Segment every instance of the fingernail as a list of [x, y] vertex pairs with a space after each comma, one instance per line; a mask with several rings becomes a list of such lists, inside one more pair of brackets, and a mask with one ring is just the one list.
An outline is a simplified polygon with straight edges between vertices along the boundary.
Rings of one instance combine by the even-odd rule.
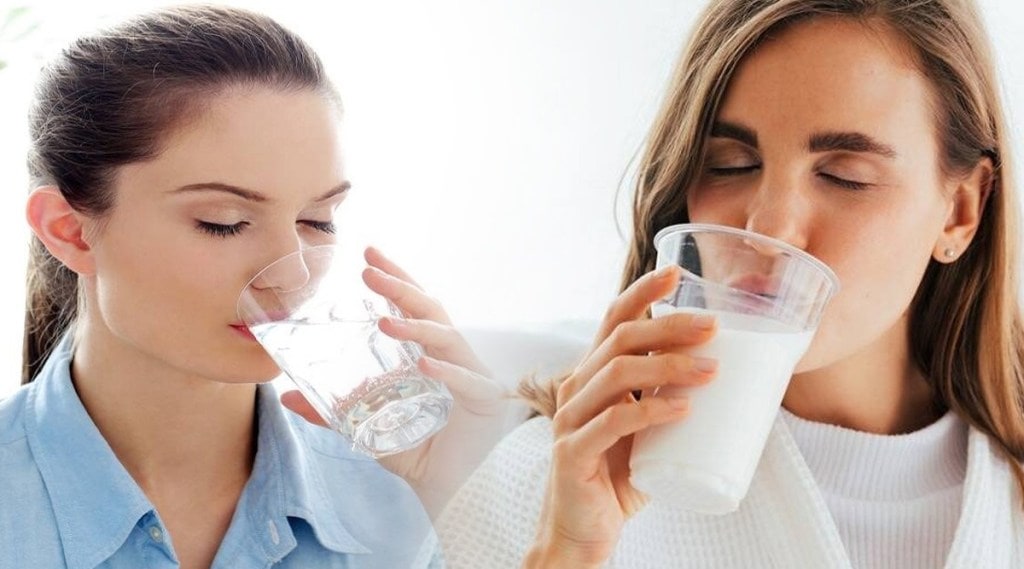
[[694, 364], [694, 368], [701, 372], [708, 373], [715, 372], [718, 368], [718, 362], [716, 359], [700, 357], [695, 357], [693, 362]]
[[714, 328], [716, 323], [716, 317], [710, 314], [698, 314], [693, 317], [691, 322], [694, 327], [701, 330], [710, 330]]

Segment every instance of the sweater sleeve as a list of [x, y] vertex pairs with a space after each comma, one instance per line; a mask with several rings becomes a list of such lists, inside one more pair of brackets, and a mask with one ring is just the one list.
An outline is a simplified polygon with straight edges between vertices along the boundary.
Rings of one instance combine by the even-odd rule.
[[437, 521], [437, 530], [443, 546], [446, 564], [449, 569], [514, 569], [519, 567], [535, 537], [551, 463], [552, 432], [549, 418], [537, 417], [524, 423], [502, 440], [450, 501]]

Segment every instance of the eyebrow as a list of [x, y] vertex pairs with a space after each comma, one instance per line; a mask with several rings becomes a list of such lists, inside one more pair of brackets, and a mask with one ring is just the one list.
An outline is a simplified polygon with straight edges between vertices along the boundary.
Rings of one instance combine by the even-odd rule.
[[811, 152], [843, 151], [859, 153], [870, 153], [877, 154], [886, 158], [893, 159], [897, 157], [896, 151], [891, 147], [876, 140], [865, 134], [857, 132], [826, 132], [812, 136], [807, 146]]
[[758, 148], [758, 138], [755, 131], [747, 127], [735, 123], [715, 121], [712, 126], [711, 133], [711, 137], [726, 138], [738, 141], [754, 148]]
[[[200, 182], [202, 183], [189, 184], [178, 188], [172, 191], [173, 193], [186, 192], [211, 191], [222, 192], [238, 196], [250, 201], [261, 203], [271, 201], [268, 197], [258, 192], [229, 184], [217, 182]], [[351, 187], [351, 182], [345, 181], [314, 200], [316, 202], [322, 202], [334, 196], [348, 191]]]
[[[834, 151], [840, 151], [877, 154], [886, 158], [893, 159], [899, 156], [892, 147], [876, 140], [868, 135], [857, 132], [825, 132], [812, 135], [808, 142], [809, 152], [816, 153]], [[716, 121], [712, 126], [711, 133], [712, 137], [733, 139], [754, 148], [758, 148], [758, 136], [754, 130], [739, 124], [722, 121]]]

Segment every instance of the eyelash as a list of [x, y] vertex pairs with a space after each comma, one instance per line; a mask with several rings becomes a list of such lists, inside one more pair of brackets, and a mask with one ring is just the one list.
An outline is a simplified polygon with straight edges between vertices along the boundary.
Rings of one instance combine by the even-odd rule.
[[236, 235], [242, 231], [249, 222], [241, 222], [229, 225], [219, 224], [197, 220], [197, 228], [204, 232], [214, 236], [224, 238]]
[[[831, 183], [842, 188], [850, 190], [863, 190], [871, 184], [853, 181], [842, 178], [825, 173], [819, 173], [819, 176]], [[712, 175], [725, 177], [734, 176], [739, 176], [749, 174], [760, 168], [759, 164], [758, 166], [737, 167], [727, 168], [709, 168], [709, 171]]]
[[759, 164], [758, 166], [735, 167], [715, 168], [709, 168], [709, 172], [713, 175], [726, 177], [727, 176], [736, 176], [748, 174], [760, 168]]
[[868, 187], [870, 184], [849, 180], [824, 173], [818, 173], [821, 177], [838, 186], [850, 190], [862, 190]]
[[[202, 231], [212, 236], [224, 238], [230, 237], [239, 234], [250, 223], [245, 221], [230, 225], [220, 224], [197, 220], [197, 228]], [[299, 221], [315, 230], [328, 234], [336, 234], [336, 228], [333, 222], [324, 222], [312, 220], [304, 220]]]

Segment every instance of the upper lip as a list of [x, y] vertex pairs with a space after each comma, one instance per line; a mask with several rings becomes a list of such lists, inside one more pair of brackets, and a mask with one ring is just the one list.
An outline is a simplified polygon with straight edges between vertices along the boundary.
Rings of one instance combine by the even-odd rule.
[[[278, 321], [287, 319], [291, 314], [291, 312], [283, 310], [277, 310], [273, 311], [268, 311], [263, 313], [258, 323], [276, 322]], [[233, 327], [243, 328], [247, 328], [250, 326], [245, 322], [240, 320], [236, 320], [229, 325]]]
[[776, 280], [767, 275], [750, 273], [728, 281], [728, 286], [753, 294], [764, 297], [775, 297], [778, 288]]

